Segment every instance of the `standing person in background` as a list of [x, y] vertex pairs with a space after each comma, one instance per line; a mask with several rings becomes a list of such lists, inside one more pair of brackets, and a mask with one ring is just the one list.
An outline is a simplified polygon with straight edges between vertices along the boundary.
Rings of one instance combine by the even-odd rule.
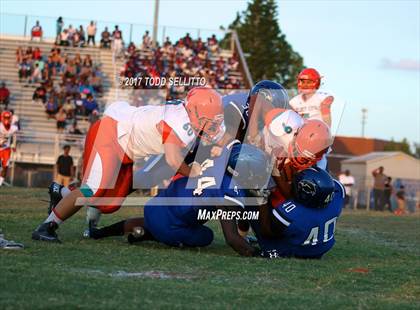
[[12, 113], [9, 111], [4, 111], [1, 113], [0, 132], [0, 165], [1, 169], [0, 178], [0, 187], [3, 183], [5, 178], [6, 178], [9, 164], [11, 155], [11, 152], [16, 150], [16, 133], [19, 129], [14, 125], [12, 123]]
[[32, 27], [31, 32], [31, 41], [35, 39], [37, 39], [39, 41], [43, 40], [42, 39], [43, 33], [42, 28], [39, 23], [39, 21], [36, 21], [36, 25]]
[[388, 211], [392, 212], [391, 197], [393, 191], [392, 182], [392, 178], [390, 177], [388, 177], [385, 183], [384, 196], [384, 206]]
[[355, 183], [354, 177], [351, 175], [349, 170], [344, 171], [346, 172], [340, 174], [339, 177], [339, 181], [344, 185], [345, 191], [344, 207], [346, 207], [348, 205], [352, 206], [353, 199], [352, 198], [352, 189]]
[[95, 37], [97, 29], [95, 24], [94, 21], [91, 21], [87, 28], [87, 33], [88, 37], [87, 41], [87, 45], [89, 45], [92, 40], [93, 45], [96, 46], [95, 41]]
[[101, 33], [101, 37], [100, 46], [102, 48], [110, 48], [111, 40], [111, 35], [109, 31], [108, 32], [108, 27], [105, 27], [104, 31]]
[[111, 44], [113, 52], [114, 53], [116, 57], [120, 57], [123, 51], [123, 44], [122, 33], [119, 29], [118, 24], [117, 26], [116, 24], [115, 29], [112, 34], [112, 44]]
[[405, 214], [405, 207], [406, 203], [405, 198], [405, 189], [404, 185], [400, 185], [400, 187], [396, 194], [397, 201], [397, 205], [398, 207], [395, 212], [396, 215], [401, 215]]
[[56, 36], [59, 37], [63, 29], [64, 23], [62, 18], [61, 16], [57, 19], [56, 24]]
[[55, 182], [56, 182], [63, 185], [67, 187], [69, 185], [75, 174], [75, 167], [74, 165], [72, 156], [69, 155], [71, 148], [68, 144], [63, 147], [63, 154], [59, 156], [56, 162], [55, 168], [54, 170]]
[[383, 173], [385, 168], [381, 166], [373, 171], [372, 170], [372, 175], [374, 178], [374, 210], [377, 211], [383, 211], [384, 203], [384, 196], [385, 184], [387, 180], [387, 176]]

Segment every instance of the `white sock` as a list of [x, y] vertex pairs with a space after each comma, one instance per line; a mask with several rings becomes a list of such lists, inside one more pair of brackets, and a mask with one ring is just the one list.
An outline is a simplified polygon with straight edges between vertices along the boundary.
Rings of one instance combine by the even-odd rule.
[[66, 197], [70, 192], [71, 194], [71, 190], [67, 187], [64, 187], [60, 190], [62, 191], [60, 192], [63, 198]]
[[90, 220], [91, 221], [94, 221], [95, 225], [98, 225], [100, 217], [101, 217], [101, 212], [99, 209], [92, 207], [87, 207], [87, 213], [86, 220], [88, 224]]
[[50, 222], [54, 222], [58, 225], [59, 225], [63, 222], [56, 214], [54, 210], [52, 210], [52, 211], [48, 217], [44, 222], [45, 223]]
[[0, 186], [3, 184], [4, 178], [0, 176]]

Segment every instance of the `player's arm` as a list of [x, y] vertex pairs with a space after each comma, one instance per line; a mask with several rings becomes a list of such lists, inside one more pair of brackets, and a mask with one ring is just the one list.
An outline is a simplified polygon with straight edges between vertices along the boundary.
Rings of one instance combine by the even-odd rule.
[[269, 102], [265, 100], [257, 100], [252, 109], [249, 110], [250, 114], [249, 123], [248, 134], [248, 138], [251, 144], [259, 144], [260, 134], [258, 129], [260, 120], [265, 121], [266, 118], [269, 112], [273, 110], [274, 106]]
[[284, 163], [288, 160], [286, 159], [285, 159], [282, 164], [278, 166], [279, 174], [280, 175], [271, 175], [274, 180], [276, 184], [278, 189], [284, 198], [288, 199], [291, 198], [292, 194], [292, 182], [293, 176], [296, 172], [296, 171], [290, 163]]
[[322, 101], [320, 106], [321, 110], [321, 113], [323, 121], [330, 127], [331, 127], [331, 106], [334, 100], [334, 97], [332, 96], [328, 96]]
[[17, 137], [16, 132], [12, 135], [11, 140], [11, 148], [14, 153], [16, 150], [17, 141]]
[[201, 172], [201, 167], [198, 163], [193, 163], [190, 167], [185, 163], [185, 159], [182, 153], [182, 150], [185, 146], [172, 129], [164, 121], [162, 124], [162, 138], [164, 146], [165, 159], [169, 166], [175, 171], [185, 176], [189, 176], [194, 177], [198, 176]]
[[[221, 219], [220, 222], [226, 243], [231, 247], [238, 253], [243, 256], [255, 256], [259, 254], [259, 250], [251, 246], [239, 235], [236, 220], [225, 220]], [[222, 207], [223, 210], [227, 211], [231, 210], [232, 212], [233, 208], [226, 207]]]
[[282, 223], [277, 220], [274, 216], [270, 201], [267, 202], [267, 203], [259, 206], [259, 220], [261, 228], [261, 233], [263, 237], [268, 239], [281, 237], [284, 231], [287, 227]]
[[182, 175], [187, 176], [195, 177], [199, 175], [201, 171], [201, 166], [195, 162], [189, 167], [184, 161], [184, 157], [182, 154], [182, 149], [179, 145], [168, 142], [164, 144], [165, 158], [169, 166]]

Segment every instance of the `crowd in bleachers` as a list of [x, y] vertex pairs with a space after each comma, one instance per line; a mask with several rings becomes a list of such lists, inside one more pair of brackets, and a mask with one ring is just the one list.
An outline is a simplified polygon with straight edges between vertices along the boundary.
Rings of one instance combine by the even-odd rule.
[[[231, 75], [232, 71], [236, 71], [239, 64], [235, 55], [227, 60], [220, 56], [220, 50], [218, 42], [214, 35], [203, 42], [201, 38], [193, 40], [188, 33], [182, 38], [173, 44], [168, 37], [162, 46], [153, 44], [148, 32], [146, 31], [141, 44], [137, 47], [132, 41], [127, 47], [125, 51], [125, 62], [120, 71], [121, 76], [130, 78], [141, 77], [151, 77], [149, 78], [163, 77], [167, 78], [174, 77], [186, 78], [197, 77], [204, 77], [208, 85], [215, 88], [232, 89], [242, 88], [241, 80], [238, 77]], [[166, 84], [171, 97], [176, 97], [188, 90], [183, 86], [172, 85]], [[146, 88], [150, 85], [143, 84], [140, 88]]]
[[33, 48], [29, 46], [25, 49], [19, 46], [16, 51], [16, 60], [18, 67], [19, 80], [21, 83], [36, 84], [37, 86], [33, 94], [32, 100], [44, 104], [47, 118], [56, 118], [58, 132], [63, 132], [67, 125], [70, 127], [76, 120], [76, 116], [82, 116], [90, 118], [92, 122], [98, 118], [98, 112], [99, 108], [95, 98], [101, 95], [103, 90], [102, 81], [102, 73], [98, 65], [94, 63], [89, 53], [83, 57], [77, 53], [73, 57], [63, 53], [59, 47], [53, 47], [48, 55], [43, 55], [39, 47]]
[[[65, 51], [67, 46], [78, 47], [84, 47], [91, 44], [96, 45], [95, 39], [97, 32], [96, 22], [92, 21], [87, 25], [86, 30], [81, 24], [78, 28], [71, 25], [65, 26], [63, 19], [59, 17], [56, 23], [56, 41], [54, 46], [46, 56], [39, 47], [18, 47], [16, 51], [16, 61], [18, 68], [19, 81], [27, 87], [29, 83], [36, 87], [32, 99], [44, 105], [47, 118], [53, 118], [57, 120], [57, 132], [63, 132], [65, 128], [73, 128], [77, 118], [82, 117], [87, 117], [93, 122], [98, 118], [99, 110], [97, 99], [103, 92], [103, 75], [98, 65], [94, 63], [89, 55], [82, 56], [77, 53], [73, 56], [67, 55]], [[148, 31], [144, 33], [141, 43], [137, 46], [132, 42], [125, 47], [122, 32], [116, 24], [111, 34], [107, 27], [101, 33], [100, 48], [111, 48], [116, 56], [124, 59], [124, 64], [120, 71], [120, 76], [124, 78], [148, 77], [153, 78], [171, 78], [176, 77], [181, 79], [198, 78], [204, 78], [209, 86], [221, 89], [237, 89], [243, 87], [242, 80], [236, 75], [232, 73], [238, 70], [238, 61], [236, 56], [225, 58], [221, 56], [219, 44], [215, 34], [203, 41], [200, 37], [196, 40], [192, 39], [189, 33], [172, 44], [168, 36], [162, 45], [152, 41]], [[178, 98], [188, 90], [189, 86], [166, 83], [164, 87], [168, 90], [168, 98]], [[31, 30], [31, 39], [42, 38], [44, 32], [38, 20]], [[139, 88], [150, 88], [153, 86], [139, 83]]]

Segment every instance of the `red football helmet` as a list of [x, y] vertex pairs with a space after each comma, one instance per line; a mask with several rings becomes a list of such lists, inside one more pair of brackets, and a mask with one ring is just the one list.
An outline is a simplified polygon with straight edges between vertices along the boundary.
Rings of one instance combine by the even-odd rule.
[[215, 142], [223, 132], [223, 119], [224, 121], [222, 98], [216, 91], [210, 88], [200, 87], [196, 87], [189, 91], [185, 100], [185, 107], [190, 119], [191, 126], [197, 136], [201, 137], [207, 142]]
[[327, 124], [320, 120], [310, 119], [311, 120], [306, 120], [302, 127], [297, 132], [292, 142], [289, 146], [289, 159], [294, 167], [299, 170], [305, 169], [315, 164], [321, 159], [331, 145], [333, 141], [330, 129]]
[[316, 91], [320, 86], [321, 81], [321, 77], [319, 73], [316, 69], [312, 68], [308, 68], [303, 70], [299, 73], [299, 74], [297, 78], [297, 86], [298, 90], [300, 93], [311, 92]]
[[9, 111], [3, 111], [1, 114], [1, 121], [6, 129], [8, 129], [10, 127], [11, 123], [12, 113]]

